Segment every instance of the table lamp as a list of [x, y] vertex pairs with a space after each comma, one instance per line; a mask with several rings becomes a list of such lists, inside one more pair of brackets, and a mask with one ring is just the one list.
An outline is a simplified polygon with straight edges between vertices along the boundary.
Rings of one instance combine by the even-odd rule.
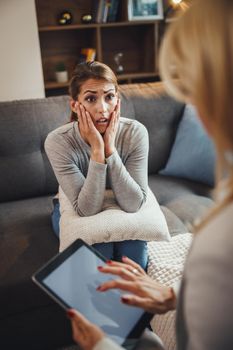
[[171, 16], [171, 17], [178, 11], [184, 11], [189, 7], [187, 3], [187, 1], [181, 0], [170, 0], [169, 3], [169, 4], [165, 10], [164, 14], [164, 18], [166, 19]]

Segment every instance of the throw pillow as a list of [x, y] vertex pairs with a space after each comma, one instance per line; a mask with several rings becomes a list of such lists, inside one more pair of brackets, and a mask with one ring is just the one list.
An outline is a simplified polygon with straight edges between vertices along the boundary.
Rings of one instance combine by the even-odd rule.
[[158, 173], [169, 176], [180, 177], [186, 179], [195, 181], [206, 184], [210, 186], [214, 186], [215, 162], [215, 150], [214, 145], [203, 126], [197, 115], [195, 108], [191, 105], [186, 105], [182, 119], [178, 127], [175, 140], [167, 163], [165, 168]]
[[[178, 291], [184, 268], [184, 263], [192, 241], [192, 233], [183, 233], [172, 237], [170, 242], [149, 242], [148, 247], [149, 257], [149, 261], [147, 273], [154, 280], [161, 284], [168, 286], [173, 286], [174, 289]], [[153, 330], [162, 340], [164, 344], [164, 348], [167, 350], [175, 350], [176, 346], [175, 325], [176, 313], [174, 310], [162, 315], [155, 315], [151, 322], [151, 326]]]
[[133, 213], [128, 213], [122, 210], [116, 202], [113, 192], [110, 189], [105, 191], [103, 210], [95, 215], [87, 217], [80, 217], [74, 210], [72, 205], [60, 187], [59, 188], [59, 197], [61, 217], [60, 222], [60, 251], [64, 250], [69, 245], [78, 238], [82, 239], [87, 243], [91, 245], [97, 243], [130, 240], [144, 240], [149, 241], [156, 240], [160, 241], [161, 240], [170, 241], [170, 236], [165, 217], [155, 197], [149, 188], [148, 191], [147, 200], [137, 212]]

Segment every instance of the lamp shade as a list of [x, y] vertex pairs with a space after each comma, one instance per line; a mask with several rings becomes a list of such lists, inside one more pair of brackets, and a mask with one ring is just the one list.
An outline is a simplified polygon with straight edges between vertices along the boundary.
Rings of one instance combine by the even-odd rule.
[[183, 0], [172, 0], [172, 3], [176, 5], [181, 3]]
[[170, 5], [168, 5], [164, 13], [164, 16], [165, 20], [168, 16], [172, 15], [173, 18], [174, 13], [185, 11], [189, 6], [187, 3], [189, 1], [179, 0], [170, 0]]

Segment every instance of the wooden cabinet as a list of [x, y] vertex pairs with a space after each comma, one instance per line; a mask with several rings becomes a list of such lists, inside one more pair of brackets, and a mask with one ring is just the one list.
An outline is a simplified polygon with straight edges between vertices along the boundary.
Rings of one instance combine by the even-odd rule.
[[[114, 60], [114, 55], [120, 52], [123, 54], [122, 63], [124, 70], [121, 74], [117, 75], [119, 83], [126, 83], [142, 81], [153, 81], [158, 79], [157, 59], [159, 43], [159, 33], [161, 21], [127, 21], [127, 1], [123, 0], [120, 3], [118, 14], [116, 22], [106, 23], [96, 23], [82, 24], [81, 16], [92, 12], [93, 1], [89, 0], [36, 0], [36, 8], [43, 69], [46, 96], [62, 94], [67, 92], [68, 83], [57, 83], [55, 80], [55, 67], [58, 62], [64, 62], [70, 76], [75, 66], [79, 60], [80, 54], [82, 48], [95, 48], [96, 52], [96, 60], [102, 61], [108, 65], [116, 72], [117, 65]], [[57, 20], [58, 14], [65, 10], [71, 12], [73, 17], [72, 24], [66, 25], [58, 25]]]

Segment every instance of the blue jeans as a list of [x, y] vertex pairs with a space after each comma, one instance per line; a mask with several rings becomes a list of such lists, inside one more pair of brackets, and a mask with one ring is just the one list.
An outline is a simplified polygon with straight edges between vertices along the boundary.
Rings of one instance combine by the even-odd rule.
[[[92, 245], [96, 249], [104, 256], [109, 260], [121, 261], [122, 256], [126, 256], [138, 263], [146, 271], [148, 260], [148, 255], [147, 242], [140, 240], [126, 240], [120, 242], [98, 243]], [[54, 232], [59, 239], [59, 230], [60, 210], [60, 206], [59, 202], [56, 198], [54, 201], [54, 209], [52, 215], [52, 224]]]

